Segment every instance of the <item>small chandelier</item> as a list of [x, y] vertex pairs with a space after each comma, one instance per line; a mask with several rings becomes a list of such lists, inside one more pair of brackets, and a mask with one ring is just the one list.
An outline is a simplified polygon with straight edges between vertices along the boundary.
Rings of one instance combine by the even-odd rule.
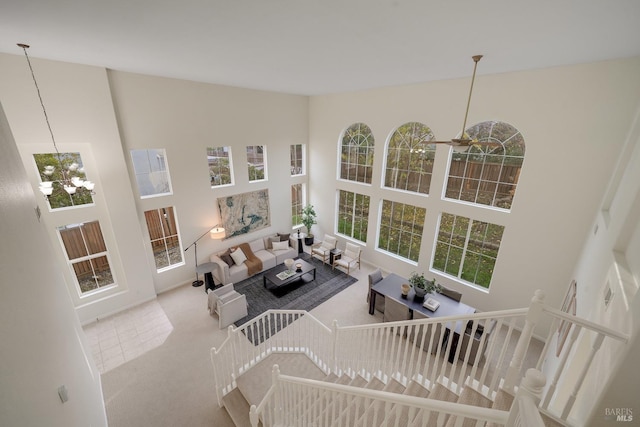
[[[27, 51], [30, 46], [22, 43], [16, 44], [23, 49], [32, 77], [38, 96], [55, 151], [55, 158], [57, 159], [61, 177], [58, 181], [70, 196], [87, 190], [90, 194], [94, 194], [95, 183], [81, 178], [76, 174], [84, 172], [78, 163], [72, 162], [65, 169], [62, 156], [59, 151], [54, 137], [46, 110], [41, 96], [40, 91]], [[48, 198], [53, 192], [53, 184], [55, 181], [50, 180], [56, 170], [56, 166], [52, 165], [45, 165], [41, 173], [44, 177], [39, 186], [39, 190]]]

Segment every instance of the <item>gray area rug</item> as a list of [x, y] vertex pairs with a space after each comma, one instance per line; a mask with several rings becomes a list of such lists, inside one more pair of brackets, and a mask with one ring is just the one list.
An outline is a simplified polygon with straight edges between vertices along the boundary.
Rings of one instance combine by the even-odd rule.
[[[301, 310], [310, 311], [314, 308], [348, 287], [358, 280], [337, 269], [332, 271], [331, 267], [312, 257], [308, 253], [300, 254], [300, 258], [316, 266], [316, 280], [309, 282], [302, 281], [297, 284], [290, 285], [284, 290], [267, 290], [263, 285], [263, 272], [241, 282], [234, 284], [234, 289], [238, 292], [247, 296], [248, 307], [248, 315], [235, 323], [236, 326], [240, 326], [270, 309], [293, 310]], [[286, 324], [269, 322], [268, 328], [272, 334], [287, 326]], [[248, 338], [256, 345], [263, 341], [264, 337], [262, 333], [249, 334]]]

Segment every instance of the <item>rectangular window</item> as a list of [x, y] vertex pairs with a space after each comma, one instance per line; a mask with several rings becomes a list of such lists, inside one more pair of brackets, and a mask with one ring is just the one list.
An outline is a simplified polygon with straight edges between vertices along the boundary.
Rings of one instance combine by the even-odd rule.
[[41, 187], [49, 187], [51, 194], [47, 197], [51, 210], [75, 206], [90, 204], [94, 202], [92, 198], [92, 191], [86, 188], [84, 183], [87, 182], [80, 153], [45, 153], [33, 155], [40, 178], [42, 183]]
[[146, 211], [144, 212], [156, 267], [158, 272], [183, 264], [183, 253], [177, 227], [177, 222], [174, 209], [173, 207], [167, 207]]
[[295, 144], [290, 146], [291, 176], [302, 175], [305, 173], [304, 166], [304, 159], [303, 144]]
[[367, 238], [368, 221], [370, 197], [349, 191], [339, 190], [338, 213], [337, 233], [339, 233], [358, 240], [365, 243]]
[[247, 146], [247, 161], [249, 182], [259, 181], [267, 179], [266, 166], [266, 146]]
[[131, 155], [139, 193], [141, 198], [146, 198], [171, 194], [172, 191], [165, 149], [142, 149], [140, 150], [131, 150]]
[[291, 186], [291, 214], [292, 226], [297, 226], [302, 224], [302, 220], [303, 196], [303, 184], [295, 184]]
[[67, 225], [58, 228], [68, 261], [75, 275], [81, 294], [83, 294], [112, 285], [114, 281], [110, 266], [108, 253], [98, 221]]
[[489, 288], [503, 233], [504, 226], [497, 225], [447, 213], [442, 213], [440, 222], [432, 268], [468, 282], [485, 288]]
[[231, 147], [227, 146], [223, 147], [207, 147], [207, 157], [210, 179], [210, 184], [212, 188], [217, 186], [232, 185], [233, 183], [233, 179], [231, 155]]
[[382, 205], [378, 246], [379, 249], [392, 253], [415, 262], [417, 262], [419, 257], [421, 241], [426, 214], [426, 209], [406, 204], [383, 200]]

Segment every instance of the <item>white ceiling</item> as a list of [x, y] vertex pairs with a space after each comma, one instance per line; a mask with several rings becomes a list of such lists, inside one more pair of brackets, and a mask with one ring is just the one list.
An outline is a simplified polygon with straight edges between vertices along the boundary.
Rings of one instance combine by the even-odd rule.
[[288, 93], [314, 95], [469, 76], [473, 68], [472, 54], [485, 54], [478, 68], [478, 75], [635, 56], [640, 56], [640, 0], [634, 0], [352, 0], [1, 0], [0, 5], [0, 52], [22, 54], [16, 43], [30, 43], [29, 56], [100, 66], [110, 69]]

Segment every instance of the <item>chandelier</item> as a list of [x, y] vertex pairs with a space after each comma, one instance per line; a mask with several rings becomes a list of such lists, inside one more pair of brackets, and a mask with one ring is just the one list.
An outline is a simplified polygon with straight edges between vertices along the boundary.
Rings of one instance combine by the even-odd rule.
[[[18, 46], [23, 49], [31, 74], [43, 112], [48, 130], [52, 140], [55, 152], [53, 157], [57, 162], [57, 166], [59, 170], [59, 179], [54, 179], [54, 175], [56, 171], [56, 165], [49, 164], [45, 165], [41, 171], [41, 182], [38, 189], [48, 198], [52, 195], [54, 189], [53, 184], [57, 182], [70, 196], [84, 192], [88, 192], [94, 194], [95, 183], [84, 179], [84, 172], [81, 166], [72, 159], [68, 159], [68, 155], [60, 153], [58, 149], [41, 95], [40, 91], [27, 51], [30, 46], [19, 42]], [[66, 163], [63, 159], [67, 160]]]

